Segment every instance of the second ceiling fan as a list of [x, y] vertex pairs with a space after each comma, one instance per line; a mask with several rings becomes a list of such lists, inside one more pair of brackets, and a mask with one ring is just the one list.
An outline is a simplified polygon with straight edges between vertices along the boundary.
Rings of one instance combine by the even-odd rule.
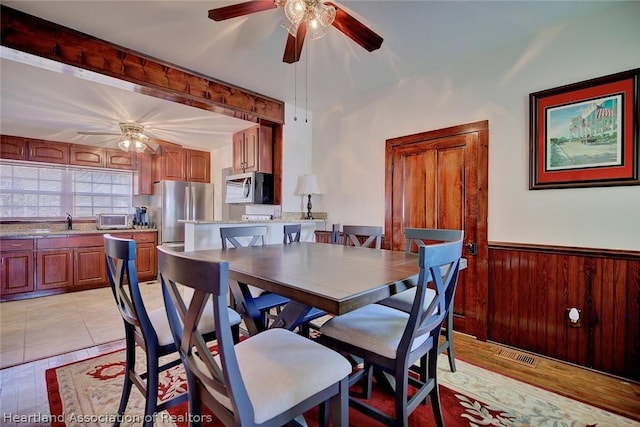
[[319, 0], [254, 0], [209, 10], [208, 16], [215, 21], [221, 21], [276, 8], [283, 8], [288, 21], [287, 29], [289, 33], [285, 47], [283, 62], [292, 63], [299, 61], [305, 37], [308, 33], [312, 39], [322, 37], [327, 27], [331, 25], [336, 28], [368, 51], [373, 51], [380, 48], [383, 38], [374, 32], [337, 5], [331, 2], [323, 2]]

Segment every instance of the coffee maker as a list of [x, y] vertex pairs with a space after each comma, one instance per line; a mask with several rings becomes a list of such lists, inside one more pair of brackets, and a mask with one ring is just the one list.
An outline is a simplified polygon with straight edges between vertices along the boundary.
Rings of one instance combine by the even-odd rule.
[[147, 209], [147, 207], [142, 206], [140, 207], [135, 207], [135, 212], [133, 222], [134, 227], [139, 228], [148, 228], [150, 224], [149, 223], [149, 219]]

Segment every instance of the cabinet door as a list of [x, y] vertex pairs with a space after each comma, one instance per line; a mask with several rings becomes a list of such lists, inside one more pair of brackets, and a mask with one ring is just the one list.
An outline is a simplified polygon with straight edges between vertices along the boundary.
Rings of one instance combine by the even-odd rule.
[[244, 152], [245, 142], [244, 144], [245, 135], [244, 131], [233, 134], [233, 148], [232, 146], [233, 154], [233, 173], [243, 173], [245, 166], [245, 156]]
[[134, 176], [134, 195], [148, 195], [153, 194], [152, 165], [153, 158], [151, 154], [145, 153], [138, 153], [136, 156], [137, 167]]
[[121, 150], [117, 149], [106, 149], [105, 160], [105, 166], [112, 169], [135, 170], [135, 160], [136, 154], [129, 152], [125, 152]]
[[259, 126], [258, 146], [257, 151], [258, 160], [257, 171], [265, 173], [273, 173], [273, 131], [271, 127], [265, 126]]
[[186, 181], [210, 183], [210, 153], [204, 151], [185, 149], [186, 159]]
[[258, 127], [253, 127], [245, 131], [244, 148], [244, 170], [247, 172], [253, 172], [259, 170], [259, 134]]
[[[69, 288], [73, 286], [73, 277], [72, 250], [69, 249], [36, 251], [36, 290], [62, 288]], [[104, 258], [101, 263], [104, 264]]]
[[70, 159], [69, 163], [75, 165], [101, 167], [105, 167], [105, 151], [103, 148], [74, 144], [70, 148]]
[[0, 157], [5, 159], [22, 160], [26, 160], [26, 144], [24, 139], [22, 138], [4, 135], [2, 135], [0, 139]]
[[136, 267], [139, 281], [153, 280], [157, 279], [156, 243], [157, 239], [155, 232], [144, 232], [142, 233], [134, 233], [133, 238], [136, 242]]
[[28, 140], [27, 145], [28, 149], [27, 152], [27, 160], [61, 164], [69, 164], [70, 150], [69, 148], [70, 144], [59, 142], [54, 142], [35, 140]]
[[6, 252], [0, 254], [0, 260], [1, 264], [0, 268], [1, 274], [0, 281], [0, 295], [6, 295], [24, 292], [29, 292], [34, 290], [33, 283], [34, 270], [33, 269], [33, 252]]
[[93, 247], [89, 248], [74, 249], [74, 286], [103, 285], [107, 285], [107, 279], [105, 257], [104, 247]]
[[159, 157], [160, 167], [160, 179], [173, 180], [184, 180], [186, 176], [185, 169], [185, 151], [180, 147], [173, 147], [163, 146], [161, 149], [161, 153]]

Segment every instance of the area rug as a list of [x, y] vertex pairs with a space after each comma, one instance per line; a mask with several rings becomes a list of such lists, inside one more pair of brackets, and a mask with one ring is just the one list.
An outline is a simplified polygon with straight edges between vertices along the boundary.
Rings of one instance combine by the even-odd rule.
[[[637, 422], [583, 403], [558, 395], [458, 360], [456, 373], [450, 373], [446, 356], [440, 356], [438, 363], [441, 400], [444, 413], [445, 423], [448, 427], [489, 425], [494, 426], [639, 426]], [[118, 351], [45, 371], [51, 414], [51, 426], [104, 426], [113, 425], [120, 397], [124, 373], [124, 351]], [[165, 400], [186, 391], [185, 373], [180, 365], [162, 374], [160, 399]], [[138, 426], [142, 424], [145, 400], [134, 386], [122, 426]], [[185, 403], [155, 416], [155, 426], [188, 426], [188, 409]], [[431, 405], [422, 405], [411, 415], [409, 426], [420, 426], [435, 425]], [[371, 400], [374, 405], [386, 411], [392, 411], [394, 399], [391, 395], [376, 389]], [[351, 408], [350, 417], [350, 426], [379, 425]], [[203, 414], [203, 425], [222, 426], [209, 411]], [[316, 412], [312, 411], [304, 416], [310, 427], [317, 426]], [[144, 360], [139, 351], [138, 363], [143, 367]]]

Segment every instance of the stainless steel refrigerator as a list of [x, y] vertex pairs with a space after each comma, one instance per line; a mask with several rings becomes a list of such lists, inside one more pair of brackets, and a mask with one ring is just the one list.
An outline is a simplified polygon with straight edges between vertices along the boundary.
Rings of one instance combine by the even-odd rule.
[[158, 243], [170, 246], [177, 250], [184, 248], [184, 224], [177, 220], [213, 220], [214, 214], [214, 197], [213, 184], [178, 181], [159, 181], [154, 184], [154, 193], [150, 198], [150, 215], [151, 221], [155, 222], [159, 232]]

